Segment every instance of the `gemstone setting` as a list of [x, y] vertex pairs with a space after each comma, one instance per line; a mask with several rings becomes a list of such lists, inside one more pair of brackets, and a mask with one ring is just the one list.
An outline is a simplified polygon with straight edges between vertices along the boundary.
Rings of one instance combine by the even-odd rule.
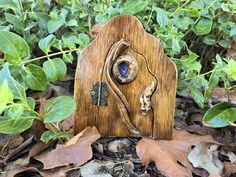
[[124, 62], [121, 62], [118, 66], [119, 73], [123, 76], [126, 76], [128, 74], [129, 70], [129, 64], [128, 63], [123, 61]]

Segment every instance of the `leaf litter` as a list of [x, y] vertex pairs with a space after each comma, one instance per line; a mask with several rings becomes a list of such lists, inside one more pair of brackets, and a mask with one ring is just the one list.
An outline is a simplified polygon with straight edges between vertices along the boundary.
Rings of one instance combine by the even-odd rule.
[[81, 165], [83, 164], [92, 158], [92, 151], [91, 144], [97, 140], [101, 136], [98, 131], [95, 127], [89, 127], [77, 135], [73, 137], [73, 138], [63, 145], [57, 145], [56, 149], [44, 153], [33, 157], [37, 160], [41, 161], [44, 165], [44, 169], [51, 169], [56, 167], [63, 166], [71, 164]]
[[[190, 134], [183, 130], [174, 131], [173, 139], [169, 141], [165, 140], [152, 140], [144, 138], [140, 140], [135, 138], [122, 139], [118, 138], [109, 138], [107, 137], [97, 140], [100, 136], [91, 135], [92, 139], [86, 138], [89, 132], [82, 135], [77, 135], [66, 143], [57, 145], [56, 149], [48, 150], [55, 147], [56, 142], [51, 142], [46, 145], [38, 142], [29, 150], [29, 154], [23, 157], [18, 158], [18, 154], [22, 154], [22, 152], [15, 152], [16, 159], [7, 159], [7, 165], [16, 166], [6, 172], [7, 168], [0, 174], [7, 174], [8, 177], [10, 171], [15, 172], [10, 175], [14, 176], [20, 174], [39, 174], [44, 177], [51, 176], [68, 176], [71, 171], [79, 171], [78, 176], [88, 163], [91, 163], [100, 170], [94, 172], [90, 175], [98, 175], [104, 174], [114, 176], [133, 176], [137, 177], [150, 176], [167, 176], [172, 174], [176, 177], [179, 174], [192, 176], [192, 173], [197, 174], [202, 177], [209, 176], [210, 170], [202, 164], [204, 160], [200, 161], [196, 169], [188, 158], [190, 153], [196, 148], [208, 143], [210, 147], [219, 146], [218, 148], [211, 151], [206, 150], [202, 152], [200, 147], [198, 158], [203, 159], [214, 159], [211, 163], [222, 161], [223, 167], [221, 177], [228, 177], [236, 174], [235, 155], [234, 147], [230, 149], [233, 151], [225, 152], [221, 151], [221, 144], [217, 142], [210, 136], [201, 136]], [[189, 105], [193, 110], [197, 110], [193, 103], [187, 99], [188, 103], [183, 106], [181, 102], [180, 105], [176, 110], [177, 114], [179, 111], [181, 119], [176, 119], [175, 126], [176, 122], [181, 124], [185, 123], [183, 117], [188, 121], [193, 123], [201, 121], [202, 117], [202, 112], [195, 111], [199, 115], [197, 120], [194, 118], [195, 112], [190, 113]], [[207, 128], [199, 124], [189, 126], [188, 122], [185, 126], [181, 127], [194, 133], [207, 134], [217, 133], [214, 138], [218, 137], [220, 141], [227, 139], [230, 132], [225, 129], [213, 129]], [[84, 145], [83, 151], [88, 153], [86, 158], [81, 157], [81, 163], [77, 163], [76, 157], [70, 161], [65, 152], [73, 152], [69, 149], [77, 146], [78, 140]], [[46, 98], [50, 98], [56, 95], [64, 95], [65, 92], [53, 85], [53, 92], [45, 92]], [[226, 98], [225, 93], [215, 91], [210, 99], [216, 103]], [[71, 118], [61, 124], [63, 130], [70, 130], [73, 124]], [[45, 170], [40, 163], [36, 165], [36, 161], [32, 161], [34, 157], [42, 160]], [[45, 128], [40, 131], [34, 131], [30, 134], [35, 134], [37, 138]], [[114, 163], [114, 170], [109, 170], [108, 162]], [[61, 151], [61, 158], [55, 159], [54, 157]], [[40, 101], [43, 106], [47, 103], [46, 99]], [[234, 104], [234, 93], [232, 92], [230, 96]], [[42, 105], [40, 112], [40, 114], [44, 114], [44, 109]], [[49, 156], [53, 157], [55, 162], [49, 161]], [[37, 98], [45, 96], [33, 95]], [[229, 139], [225, 142], [230, 142], [234, 139]], [[146, 167], [146, 168], [141, 167], [141, 162]], [[36, 125], [37, 129], [40, 130], [40, 126]], [[137, 154], [135, 152], [135, 145], [138, 144], [136, 148]], [[194, 126], [198, 126], [195, 131]], [[87, 144], [82, 141], [88, 141]], [[16, 148], [20, 145], [17, 143]], [[179, 100], [183, 101], [183, 97]], [[190, 116], [192, 120], [188, 120]], [[92, 153], [91, 143], [93, 148]], [[23, 165], [20, 168], [19, 164]], [[226, 129], [229, 130], [231, 126]], [[169, 165], [165, 164], [167, 161]], [[137, 158], [140, 157], [141, 161]], [[153, 160], [155, 164], [151, 162]]]

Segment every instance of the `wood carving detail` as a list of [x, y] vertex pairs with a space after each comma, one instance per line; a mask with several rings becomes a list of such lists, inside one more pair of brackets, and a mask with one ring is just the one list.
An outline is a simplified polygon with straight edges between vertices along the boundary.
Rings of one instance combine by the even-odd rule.
[[[88, 126], [96, 126], [102, 135], [113, 136], [143, 136], [158, 139], [171, 139], [175, 103], [176, 81], [176, 70], [175, 66], [169, 59], [165, 57], [159, 41], [145, 32], [141, 24], [135, 17], [126, 15], [116, 17], [104, 25], [97, 37], [82, 53], [78, 62], [75, 80], [75, 98], [77, 105], [77, 109], [74, 118], [74, 127], [76, 134]], [[121, 30], [120, 26], [124, 26]]]
[[138, 72], [138, 68], [139, 68], [138, 64], [136, 60], [133, 56], [129, 54], [124, 54], [126, 55], [121, 55], [121, 56], [117, 58], [113, 65], [112, 70], [113, 77], [121, 84], [126, 84], [132, 82], [136, 77]]
[[140, 98], [140, 109], [143, 115], [145, 116], [149, 110], [150, 111], [152, 108], [151, 101], [151, 97], [154, 93], [156, 89], [157, 84], [153, 81], [152, 81], [150, 85], [147, 86], [144, 91]]

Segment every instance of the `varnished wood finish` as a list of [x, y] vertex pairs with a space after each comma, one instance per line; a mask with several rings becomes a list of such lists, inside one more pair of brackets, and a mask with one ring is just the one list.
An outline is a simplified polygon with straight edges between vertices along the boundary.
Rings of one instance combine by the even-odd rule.
[[[107, 136], [136, 136], [131, 134], [124, 123], [121, 118], [122, 114], [120, 108], [117, 103], [117, 98], [109, 91], [110, 93], [107, 106], [96, 106], [92, 104], [91, 91], [94, 83], [98, 81], [106, 81], [103, 72], [105, 61], [112, 46], [118, 41], [123, 39], [129, 42], [132, 48], [129, 48], [127, 52], [137, 59], [139, 66], [139, 70], [136, 79], [129, 84], [121, 85], [114, 80], [116, 85], [125, 97], [128, 103], [129, 114], [132, 122], [142, 133], [142, 136], [147, 136], [156, 139], [170, 139], [172, 134], [172, 130], [175, 105], [176, 83], [177, 77], [176, 68], [172, 61], [165, 57], [164, 52], [159, 41], [151, 35], [145, 32], [141, 24], [136, 17], [126, 15], [124, 16], [117, 16], [104, 25], [102, 29], [98, 35], [82, 53], [78, 61], [75, 79], [75, 92], [74, 97], [77, 104], [77, 108], [74, 117], [74, 130], [76, 134], [88, 126], [96, 126], [101, 134]], [[151, 84], [151, 82], [155, 80], [155, 77], [158, 78], [157, 89], [151, 97], [152, 111], [148, 112], [146, 116], [142, 115], [140, 108], [140, 97], [147, 86]], [[148, 71], [148, 67], [155, 76], [154, 76]]]

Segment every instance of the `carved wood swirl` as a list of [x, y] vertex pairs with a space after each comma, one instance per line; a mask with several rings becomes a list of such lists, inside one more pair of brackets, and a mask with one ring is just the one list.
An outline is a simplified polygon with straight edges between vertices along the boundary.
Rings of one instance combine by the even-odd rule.
[[142, 134], [133, 124], [130, 119], [129, 104], [126, 99], [125, 97], [113, 81], [111, 75], [112, 68], [114, 64], [122, 52], [130, 46], [130, 44], [124, 40], [122, 38], [121, 40], [117, 42], [114, 44], [109, 52], [105, 62], [105, 68], [104, 66], [105, 71], [104, 72], [106, 75], [106, 81], [109, 87], [115, 96], [116, 96], [118, 105], [120, 109], [122, 115], [121, 118], [125, 126], [126, 124], [128, 131], [134, 135], [139, 136], [143, 135]]

